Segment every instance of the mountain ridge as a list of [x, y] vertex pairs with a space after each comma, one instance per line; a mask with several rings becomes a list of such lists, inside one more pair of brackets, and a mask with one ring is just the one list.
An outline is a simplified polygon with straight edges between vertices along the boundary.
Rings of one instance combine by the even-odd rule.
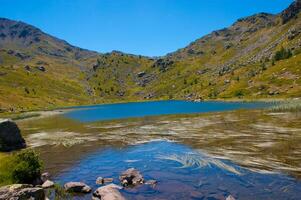
[[100, 53], [76, 47], [65, 41], [52, 36], [31, 25], [0, 17], [0, 111], [21, 111], [62, 106], [151, 99], [250, 99], [300, 97], [301, 91], [300, 71], [301, 61], [301, 23], [300, 16], [301, 4], [299, 0], [278, 14], [260, 13], [239, 19], [229, 27], [215, 31], [196, 40], [185, 47], [164, 56], [154, 58], [145, 56], [129, 54], [118, 51], [113, 51], [109, 53]]

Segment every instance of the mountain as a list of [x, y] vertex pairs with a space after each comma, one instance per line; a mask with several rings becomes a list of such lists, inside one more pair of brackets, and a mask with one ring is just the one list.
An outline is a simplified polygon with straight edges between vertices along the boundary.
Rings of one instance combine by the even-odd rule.
[[185, 99], [251, 99], [301, 97], [301, 13], [300, 15], [301, 1], [297, 0], [282, 12], [276, 15], [261, 13], [240, 19], [231, 26], [227, 28], [213, 32], [195, 41], [183, 48], [159, 58], [152, 58], [115, 51], [104, 54], [79, 48], [45, 33], [39, 29], [28, 24], [7, 19], [0, 17], [0, 112], [11, 111], [21, 111], [62, 106], [149, 99], [166, 99], [170, 98]]
[[[301, 1], [297, 0], [284, 11], [276, 15], [262, 13], [240, 19], [231, 26], [227, 28], [213, 32], [193, 42], [184, 48], [169, 54], [154, 64], [161, 69], [162, 73], [156, 83], [150, 86], [159, 96], [167, 93], [176, 98], [201, 98], [206, 99], [223, 98], [269, 98], [298, 97], [301, 95], [300, 81], [301, 59], [300, 51], [301, 45], [301, 18], [300, 13], [301, 5]], [[164, 85], [160, 84], [165, 81]]]

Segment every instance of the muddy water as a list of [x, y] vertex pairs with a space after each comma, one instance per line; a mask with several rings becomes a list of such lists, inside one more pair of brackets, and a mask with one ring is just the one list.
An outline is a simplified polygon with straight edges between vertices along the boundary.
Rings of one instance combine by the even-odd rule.
[[[264, 111], [247, 110], [202, 114], [136, 118], [111, 121], [82, 122], [63, 116], [53, 116], [42, 119], [22, 121], [19, 124], [24, 133], [29, 145], [39, 150], [45, 163], [46, 170], [54, 174], [54, 179], [62, 184], [67, 181], [84, 181], [96, 189], [95, 181], [98, 176], [116, 178], [114, 182], [118, 184], [118, 176], [122, 170], [132, 167], [139, 169], [144, 175], [146, 179], [155, 179], [159, 181], [156, 187], [143, 186], [132, 189], [122, 190], [123, 195], [129, 199], [224, 199], [230, 194], [239, 199], [300, 199], [301, 186], [301, 114], [293, 113], [272, 113]], [[82, 199], [91, 199], [90, 195], [75, 198]]]

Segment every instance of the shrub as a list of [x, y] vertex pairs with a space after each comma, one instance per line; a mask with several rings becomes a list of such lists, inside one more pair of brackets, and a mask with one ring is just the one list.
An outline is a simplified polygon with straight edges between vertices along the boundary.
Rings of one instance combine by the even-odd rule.
[[242, 90], [237, 90], [236, 92], [235, 90], [234, 96], [239, 97], [245, 96], [244, 95], [244, 94]]
[[26, 151], [22, 151], [16, 155], [14, 161], [15, 165], [13, 170], [12, 171], [12, 177], [14, 182], [19, 183], [31, 183], [38, 177], [40, 177], [42, 168], [42, 163], [39, 158], [39, 156], [35, 151], [31, 150], [24, 150]]
[[274, 60], [277, 61], [290, 58], [292, 55], [292, 54], [291, 50], [287, 49], [286, 49], [282, 47], [281, 50], [277, 51], [274, 56]]
[[36, 178], [40, 177], [43, 165], [40, 159], [38, 154], [35, 151], [31, 150], [23, 150], [23, 151], [10, 155], [3, 156], [0, 160], [0, 185], [10, 184], [15, 183], [26, 183], [31, 184]]

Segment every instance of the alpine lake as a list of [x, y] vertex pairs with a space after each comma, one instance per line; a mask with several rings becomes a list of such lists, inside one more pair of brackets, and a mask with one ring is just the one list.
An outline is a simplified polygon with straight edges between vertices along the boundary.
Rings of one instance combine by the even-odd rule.
[[[157, 180], [156, 186], [144, 185], [132, 188], [125, 188], [120, 191], [125, 198], [133, 200], [148, 199], [161, 200], [165, 199], [204, 200], [224, 200], [227, 196], [231, 195], [237, 199], [249, 200], [283, 200], [294, 200], [301, 199], [301, 114], [289, 112], [274, 112], [264, 109], [270, 105], [266, 103], [165, 101], [156, 101], [152, 102], [115, 104], [75, 107], [60, 114], [41, 118], [35, 118], [17, 121], [29, 147], [33, 148], [39, 152], [45, 166], [45, 170], [52, 175], [52, 180], [62, 185], [70, 181], [83, 181], [95, 190], [100, 186], [95, 183], [98, 176], [114, 178], [114, 184], [120, 184], [118, 178], [122, 171], [133, 167], [140, 171], [146, 180]], [[92, 194], [74, 196], [74, 199], [91, 199]]]

